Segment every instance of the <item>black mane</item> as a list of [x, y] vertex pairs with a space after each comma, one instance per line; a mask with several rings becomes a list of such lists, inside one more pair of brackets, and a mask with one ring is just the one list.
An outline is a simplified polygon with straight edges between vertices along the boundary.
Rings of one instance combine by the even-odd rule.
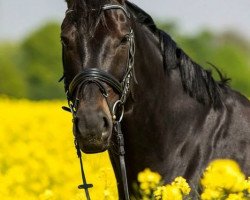
[[203, 69], [200, 65], [194, 62], [190, 57], [186, 55], [184, 51], [180, 48], [177, 45], [168, 34], [158, 28], [150, 15], [134, 4], [130, 2], [126, 1], [127, 8], [133, 13], [136, 21], [148, 27], [150, 31], [154, 34], [158, 36], [160, 43], [163, 57], [164, 67], [166, 74], [170, 74], [171, 70], [178, 67], [179, 69], [183, 87], [184, 91], [188, 93], [191, 97], [195, 98], [199, 102], [205, 104], [212, 104], [214, 108], [218, 108], [222, 105], [221, 92], [221, 88], [225, 86], [227, 80], [222, 77], [220, 72], [216, 68], [221, 78], [221, 82], [216, 82], [212, 76], [211, 71]]

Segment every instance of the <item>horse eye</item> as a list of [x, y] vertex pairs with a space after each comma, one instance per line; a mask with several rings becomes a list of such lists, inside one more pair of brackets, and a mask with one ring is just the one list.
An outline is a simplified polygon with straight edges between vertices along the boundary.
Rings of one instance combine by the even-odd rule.
[[129, 35], [127, 35], [124, 37], [123, 38], [121, 41], [121, 45], [123, 45], [127, 44], [127, 43], [129, 40]]
[[69, 45], [69, 39], [67, 37], [61, 36], [61, 42], [64, 47], [70, 46]]

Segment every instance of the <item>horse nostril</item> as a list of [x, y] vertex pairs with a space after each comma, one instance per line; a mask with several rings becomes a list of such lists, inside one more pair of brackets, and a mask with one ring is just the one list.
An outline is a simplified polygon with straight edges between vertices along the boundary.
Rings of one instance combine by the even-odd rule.
[[101, 110], [82, 110], [84, 111], [79, 110], [77, 114], [77, 119], [75, 123], [76, 131], [78, 131], [84, 139], [85, 138], [91, 138], [89, 137], [99, 138], [100, 140], [101, 137], [104, 138], [108, 137], [112, 125], [106, 113]]
[[104, 130], [108, 130], [109, 126], [109, 123], [107, 117], [103, 117], [103, 126]]
[[110, 125], [107, 117], [104, 116], [102, 119], [103, 119], [102, 135], [102, 139], [107, 139], [109, 136], [109, 129]]

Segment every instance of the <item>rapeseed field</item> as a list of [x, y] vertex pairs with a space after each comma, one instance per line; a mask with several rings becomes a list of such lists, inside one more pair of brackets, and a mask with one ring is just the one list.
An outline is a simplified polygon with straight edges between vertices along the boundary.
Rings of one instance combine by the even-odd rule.
[[[80, 200], [85, 199], [83, 191], [76, 188], [81, 182], [80, 168], [73, 141], [71, 118], [70, 113], [65, 112], [60, 107], [67, 102], [57, 101], [51, 101], [33, 102], [26, 100], [10, 100], [4, 97], [0, 101], [0, 190], [0, 200]], [[90, 190], [92, 200], [102, 200], [117, 199], [117, 195], [115, 179], [111, 165], [109, 161], [107, 153], [102, 154], [88, 155], [84, 155], [84, 165], [88, 182], [94, 184], [94, 188]]]
[[[10, 100], [7, 98], [0, 98], [0, 105], [0, 199], [3, 200], [85, 200], [84, 192], [76, 187], [81, 183], [81, 176], [79, 163], [74, 146], [71, 119], [71, 114], [64, 111], [60, 108], [67, 102], [59, 101], [42, 101], [34, 102], [26, 100]], [[214, 160], [207, 168], [201, 178], [201, 185], [202, 191], [199, 199], [204, 200], [250, 200], [250, 178], [245, 176], [237, 163], [231, 160]], [[94, 188], [90, 189], [91, 200], [118, 200], [115, 177], [107, 153], [101, 153], [103, 154], [83, 155], [84, 166], [88, 182], [93, 184]], [[177, 177], [173, 182], [166, 185], [162, 185], [162, 178], [157, 172], [153, 172], [148, 168], [138, 174], [137, 199], [150, 200], [190, 200], [189, 196], [191, 189], [185, 179], [181, 177]]]

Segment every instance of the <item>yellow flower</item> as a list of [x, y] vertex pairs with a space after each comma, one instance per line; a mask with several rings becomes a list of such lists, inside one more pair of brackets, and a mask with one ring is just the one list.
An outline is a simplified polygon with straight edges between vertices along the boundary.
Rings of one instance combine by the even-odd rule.
[[237, 193], [239, 194], [229, 194], [229, 196], [225, 199], [228, 200], [245, 200], [247, 199], [243, 197], [245, 196], [241, 193]]
[[164, 197], [167, 197], [163, 199], [165, 200], [182, 200], [182, 196], [181, 191], [179, 188], [172, 185], [167, 185], [164, 193], [165, 193]]
[[161, 186], [157, 187], [157, 188], [154, 192], [154, 196], [156, 200], [158, 200], [162, 199], [163, 193], [165, 189], [165, 186]]
[[167, 186], [158, 187], [156, 191], [154, 193], [155, 199], [158, 200], [182, 200], [183, 198], [181, 191], [178, 187], [171, 185], [165, 185]]
[[161, 176], [157, 173], [156, 172], [152, 172], [151, 170], [147, 168], [148, 169], [146, 169], [138, 174], [138, 181], [140, 184], [140, 189], [141, 189], [148, 194], [150, 193], [150, 190], [155, 189], [157, 187], [161, 180]]
[[155, 199], [158, 200], [182, 200], [184, 196], [187, 196], [190, 192], [190, 188], [188, 184], [185, 179], [181, 177], [177, 177], [172, 183], [165, 186], [158, 187], [155, 191], [154, 194]]
[[184, 178], [182, 177], [177, 177], [171, 185], [172, 185], [180, 189], [183, 195], [185, 196], [189, 194], [191, 190], [188, 184]]
[[217, 189], [223, 189], [227, 191], [229, 191], [233, 193], [236, 192], [240, 192], [246, 189], [245, 179], [245, 175], [241, 172], [239, 165], [235, 162], [231, 160], [214, 160], [208, 167], [204, 173], [201, 182], [203, 188], [210, 188], [214, 190]]
[[224, 197], [224, 193], [223, 191], [218, 189], [219, 190], [215, 190], [210, 188], [206, 188], [201, 195], [201, 200], [218, 200], [223, 198]]
[[138, 176], [138, 181], [141, 182], [152, 182], [158, 184], [160, 182], [161, 178], [161, 177], [158, 173], [154, 172], [153, 173], [150, 169], [146, 168], [144, 171], [139, 173]]
[[52, 199], [53, 195], [53, 192], [51, 190], [47, 189], [46, 189], [42, 195], [40, 195], [40, 200], [48, 200]]

